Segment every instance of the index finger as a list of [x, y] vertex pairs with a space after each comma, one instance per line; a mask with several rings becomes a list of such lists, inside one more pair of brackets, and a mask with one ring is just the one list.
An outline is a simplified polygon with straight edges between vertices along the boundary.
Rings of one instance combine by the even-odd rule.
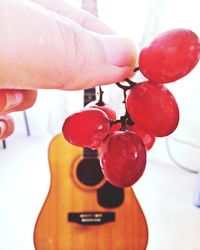
[[97, 18], [97, 17], [85, 10], [80, 8], [76, 8], [76, 7], [68, 3], [64, 0], [31, 0], [34, 2], [49, 10], [53, 11], [61, 15], [69, 18], [74, 21], [78, 24], [82, 26], [83, 28], [103, 34], [114, 34], [115, 32], [109, 27]]
[[85, 29], [70, 19], [60, 15], [52, 11], [47, 10], [39, 5], [30, 1], [20, 0], [1, 0], [0, 13], [0, 88], [14, 88], [21, 89], [28, 88], [37, 89], [41, 88], [52, 89], [75, 90], [93, 87], [102, 84], [109, 84], [115, 82], [121, 81], [133, 74], [133, 68], [137, 62], [137, 53], [134, 44], [128, 39], [112, 35], [99, 34]]

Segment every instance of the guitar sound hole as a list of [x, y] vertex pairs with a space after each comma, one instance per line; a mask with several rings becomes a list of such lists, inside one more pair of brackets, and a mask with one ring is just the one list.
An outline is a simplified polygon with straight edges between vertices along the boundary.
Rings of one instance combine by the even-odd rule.
[[78, 164], [77, 169], [77, 176], [80, 182], [81, 182], [86, 185], [90, 186], [94, 186], [101, 182], [104, 177], [102, 173], [99, 161], [97, 158], [88, 158], [84, 159]]

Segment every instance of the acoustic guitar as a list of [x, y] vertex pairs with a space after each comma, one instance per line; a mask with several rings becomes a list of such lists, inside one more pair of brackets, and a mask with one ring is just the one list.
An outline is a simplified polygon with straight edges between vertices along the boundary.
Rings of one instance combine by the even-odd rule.
[[[36, 222], [34, 234], [34, 242], [36, 250], [145, 250], [147, 245], [148, 237], [148, 230], [145, 217], [141, 208], [132, 189], [128, 188], [123, 189], [115, 187], [106, 181], [101, 171], [98, 155], [98, 151], [74, 146], [68, 143], [60, 133], [51, 141], [48, 152], [51, 176], [50, 190]], [[85, 90], [84, 97], [84, 105], [94, 99], [95, 91], [94, 89]]]

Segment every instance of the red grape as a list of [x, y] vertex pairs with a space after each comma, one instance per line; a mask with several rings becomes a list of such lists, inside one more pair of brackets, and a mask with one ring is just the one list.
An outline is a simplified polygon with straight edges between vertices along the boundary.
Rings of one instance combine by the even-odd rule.
[[106, 136], [107, 136], [110, 126], [109, 120], [106, 114], [102, 111], [98, 109], [90, 108], [92, 109], [83, 109], [82, 111], [72, 114], [68, 117], [66, 119], [63, 125], [62, 130], [64, 136], [66, 140], [70, 142], [71, 144], [82, 147], [87, 147], [93, 149], [94, 149], [98, 148], [101, 143]]
[[122, 128], [122, 124], [120, 123], [115, 123], [117, 124], [113, 124], [110, 129], [109, 133], [116, 131], [118, 131]]
[[87, 108], [95, 108], [99, 109], [103, 111], [107, 114], [108, 118], [112, 120], [116, 120], [116, 113], [112, 108], [112, 107], [107, 104], [103, 103], [103, 105], [99, 105], [98, 102], [94, 101], [89, 103], [84, 107]]
[[179, 120], [179, 110], [175, 99], [171, 92], [163, 85], [159, 84], [155, 84], [149, 81], [145, 81], [138, 84], [131, 88], [127, 96], [126, 103], [127, 110], [131, 118], [140, 129], [153, 136], [158, 137], [166, 136], [172, 133], [176, 128], [178, 124]]
[[105, 177], [112, 185], [119, 187], [127, 187], [132, 185], [137, 182], [142, 175], [144, 171], [146, 164], [146, 151], [143, 143], [140, 137], [134, 133], [126, 130], [127, 131], [116, 131], [108, 135], [102, 144], [100, 154], [100, 161], [102, 170]]
[[135, 123], [134, 125], [130, 126], [131, 125], [127, 125], [127, 129], [130, 131], [132, 131], [136, 133], [137, 135], [141, 137], [145, 146], [146, 150], [150, 150], [154, 144], [155, 142], [155, 137], [152, 135], [148, 134], [140, 129]]
[[196, 34], [192, 31], [187, 29], [173, 29], [162, 33], [153, 39], [152, 42], [142, 49], [139, 55], [139, 68], [143, 75], [148, 79], [154, 82], [159, 83], [167, 83], [175, 81], [181, 78], [189, 73], [196, 65], [200, 57], [200, 43], [199, 39]]

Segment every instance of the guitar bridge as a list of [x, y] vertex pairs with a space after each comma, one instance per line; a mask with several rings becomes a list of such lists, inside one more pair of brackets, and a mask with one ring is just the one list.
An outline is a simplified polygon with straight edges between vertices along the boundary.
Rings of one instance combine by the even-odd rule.
[[74, 222], [83, 225], [98, 225], [103, 224], [109, 222], [111, 222], [115, 220], [115, 213], [113, 212], [86, 212], [74, 213], [72, 212], [68, 214], [68, 221], [70, 222]]

